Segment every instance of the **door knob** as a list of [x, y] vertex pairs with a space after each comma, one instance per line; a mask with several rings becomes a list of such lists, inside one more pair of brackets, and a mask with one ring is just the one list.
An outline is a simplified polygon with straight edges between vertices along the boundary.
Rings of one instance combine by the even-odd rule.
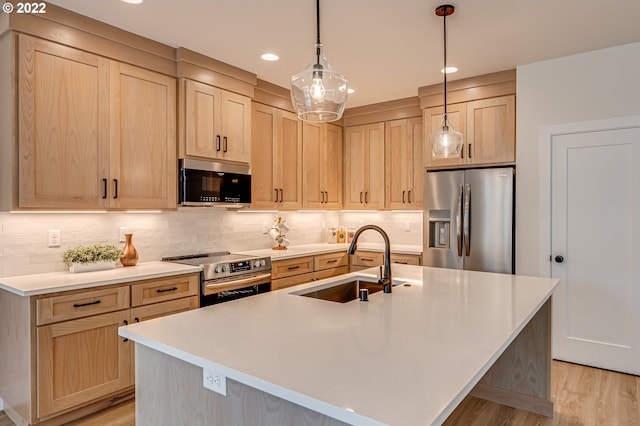
[[563, 263], [564, 261], [564, 257], [560, 255], [556, 255], [558, 256], [555, 256], [555, 262], [558, 263]]

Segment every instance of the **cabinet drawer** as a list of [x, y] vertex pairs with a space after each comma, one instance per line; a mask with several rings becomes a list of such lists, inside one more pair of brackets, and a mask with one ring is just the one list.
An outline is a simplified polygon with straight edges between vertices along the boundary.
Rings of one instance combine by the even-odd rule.
[[276, 261], [272, 263], [272, 280], [275, 279], [308, 273], [314, 271], [314, 263], [313, 256], [309, 256], [307, 257], [295, 258], [291, 259]]
[[417, 255], [403, 254], [397, 254], [391, 253], [391, 263], [401, 264], [414, 265], [420, 265], [421, 256]]
[[314, 261], [314, 270], [318, 271], [331, 268], [335, 268], [348, 265], [348, 255], [344, 252], [332, 253], [321, 255], [315, 256]]
[[132, 322], [139, 322], [190, 310], [198, 308], [198, 296], [193, 296], [144, 306], [135, 307], [131, 311], [131, 316]]
[[311, 272], [308, 273], [272, 280], [271, 285], [271, 290], [273, 291], [288, 287], [313, 281], [315, 277], [315, 273]]
[[129, 308], [130, 304], [129, 295], [129, 285], [98, 290], [93, 290], [38, 299], [36, 306], [36, 319], [37, 325], [41, 325], [100, 314], [119, 310]]
[[325, 269], [326, 270], [317, 271], [315, 274], [315, 279], [319, 280], [322, 279], [349, 273], [349, 267], [345, 265], [337, 268]]
[[384, 264], [384, 253], [378, 252], [356, 251], [356, 253], [352, 256], [351, 260], [351, 264], [355, 266], [359, 266], [372, 267]]
[[199, 287], [199, 274], [189, 274], [180, 276], [149, 280], [140, 283], [132, 284], [131, 290], [132, 306], [138, 306], [161, 302], [185, 297], [198, 295]]

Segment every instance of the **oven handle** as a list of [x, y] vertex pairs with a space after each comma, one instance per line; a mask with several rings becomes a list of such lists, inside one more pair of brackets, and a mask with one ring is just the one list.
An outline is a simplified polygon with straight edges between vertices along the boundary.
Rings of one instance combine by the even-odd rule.
[[271, 273], [268, 273], [241, 279], [220, 283], [215, 283], [207, 284], [205, 281], [205, 287], [203, 290], [204, 296], [224, 291], [228, 291], [248, 287], [252, 285], [265, 284], [271, 282]]

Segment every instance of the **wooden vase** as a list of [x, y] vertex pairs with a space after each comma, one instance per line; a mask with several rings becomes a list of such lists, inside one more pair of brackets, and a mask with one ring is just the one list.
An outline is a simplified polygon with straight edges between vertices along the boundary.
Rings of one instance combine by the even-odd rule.
[[120, 253], [120, 261], [123, 266], [134, 266], [137, 264], [139, 257], [138, 253], [135, 247], [132, 242], [132, 235], [134, 235], [130, 233], [125, 234], [125, 240], [126, 238], [125, 244]]

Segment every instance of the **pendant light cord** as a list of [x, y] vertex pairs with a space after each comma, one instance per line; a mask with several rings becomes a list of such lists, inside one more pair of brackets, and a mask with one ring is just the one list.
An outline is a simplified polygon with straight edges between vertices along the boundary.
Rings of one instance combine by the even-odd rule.
[[445, 7], [443, 13], [443, 23], [444, 55], [444, 67], [443, 71], [444, 75], [444, 114], [445, 124], [446, 126], [447, 114], [447, 52], [446, 29], [446, 25], [447, 7]]
[[316, 0], [316, 12], [317, 34], [317, 40], [316, 49], [317, 63], [319, 66], [320, 62], [320, 57], [321, 51], [320, 46], [321, 42], [320, 35], [320, 0]]

